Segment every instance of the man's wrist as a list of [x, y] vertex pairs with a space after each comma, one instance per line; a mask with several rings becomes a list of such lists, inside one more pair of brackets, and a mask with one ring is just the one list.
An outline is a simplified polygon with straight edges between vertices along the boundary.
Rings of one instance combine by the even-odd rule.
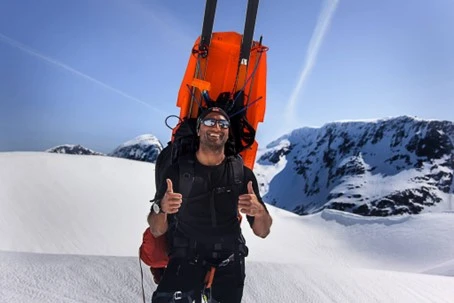
[[166, 213], [162, 210], [161, 206], [161, 203], [162, 199], [157, 199], [152, 202], [152, 203], [150, 211], [155, 214], [158, 215], [156, 214]]
[[267, 212], [264, 206], [265, 205], [260, 204], [261, 207], [259, 208], [261, 208], [255, 216], [259, 218], [260, 218], [266, 215]]

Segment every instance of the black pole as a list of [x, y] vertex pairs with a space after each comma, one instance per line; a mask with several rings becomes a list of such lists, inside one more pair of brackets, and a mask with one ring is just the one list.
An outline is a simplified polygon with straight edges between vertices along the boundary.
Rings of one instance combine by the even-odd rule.
[[201, 49], [206, 48], [210, 45], [212, 33], [214, 22], [217, 0], [207, 0], [206, 2], [204, 20], [203, 22], [201, 38], [200, 43], [200, 47]]
[[253, 38], [255, 27], [257, 13], [259, 4], [259, 0], [249, 0], [248, 3], [246, 17], [242, 44], [240, 54], [240, 61], [246, 60], [246, 64], [249, 59], [251, 47], [252, 47]]

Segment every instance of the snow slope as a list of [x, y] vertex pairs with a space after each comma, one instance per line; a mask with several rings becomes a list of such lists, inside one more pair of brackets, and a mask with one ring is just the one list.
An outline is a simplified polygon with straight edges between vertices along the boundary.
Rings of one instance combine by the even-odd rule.
[[[115, 158], [42, 153], [0, 153], [0, 263], [0, 302], [142, 302], [140, 272], [137, 253], [154, 189], [154, 164]], [[247, 266], [247, 279], [243, 302], [454, 302], [454, 213], [449, 212], [389, 217], [363, 217], [333, 210], [325, 210], [320, 213], [302, 217], [268, 205], [274, 220], [270, 236], [266, 239], [255, 238], [247, 226], [243, 227], [250, 251]], [[147, 303], [154, 288], [148, 270], [144, 265], [144, 280]]]

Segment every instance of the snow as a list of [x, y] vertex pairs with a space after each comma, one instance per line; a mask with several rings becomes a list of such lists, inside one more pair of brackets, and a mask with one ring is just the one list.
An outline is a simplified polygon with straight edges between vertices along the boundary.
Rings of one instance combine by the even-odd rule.
[[[449, 193], [448, 187], [452, 180], [452, 156], [450, 138], [443, 137], [438, 144], [432, 142], [432, 133], [439, 128], [446, 132], [452, 129], [451, 122], [424, 120], [405, 116], [394, 118], [379, 119], [366, 122], [333, 122], [316, 129], [304, 127], [293, 131], [272, 142], [263, 149], [254, 168], [259, 180], [263, 184], [260, 188], [264, 197], [273, 205], [304, 214], [317, 212], [327, 207], [365, 213], [387, 212], [396, 214], [402, 212], [425, 212], [442, 211], [450, 209], [454, 195]], [[396, 207], [385, 208], [384, 204], [390, 197], [394, 197]], [[428, 145], [427, 150], [422, 150], [422, 144]], [[409, 203], [405, 204], [405, 198]]]
[[[116, 158], [40, 153], [0, 153], [0, 278], [0, 302], [16, 303], [23, 302], [142, 302], [141, 273], [137, 254], [154, 190], [154, 164]], [[331, 210], [304, 217], [267, 205], [274, 220], [271, 233], [267, 239], [256, 238], [246, 224], [242, 226], [251, 252], [247, 262], [247, 276], [243, 302], [454, 302], [454, 212], [428, 213], [413, 216], [367, 217]], [[154, 288], [147, 266], [142, 264], [147, 303]]]
[[[270, 162], [267, 160], [263, 161], [262, 165], [258, 164], [255, 165], [254, 173], [255, 173], [259, 185], [259, 189], [261, 193], [265, 193], [269, 191], [269, 185], [272, 178], [283, 170], [287, 164], [287, 159], [283, 156], [281, 156], [278, 163], [275, 165], [266, 165]], [[280, 145], [276, 146], [277, 151], [278, 150], [284, 147], [289, 147], [284, 141]], [[263, 150], [259, 150], [256, 158], [259, 160], [263, 153]]]
[[63, 154], [67, 153], [70, 154], [81, 154], [101, 155], [105, 155], [102, 153], [100, 153], [92, 150], [88, 148], [82, 146], [78, 144], [77, 145], [71, 144], [62, 144], [64, 145], [59, 145], [46, 150], [46, 152], [62, 153]]
[[[414, 188], [419, 188], [419, 185], [413, 180], [421, 174], [422, 169], [407, 169], [409, 170], [402, 171], [391, 176], [387, 176], [382, 174], [373, 174], [367, 171], [364, 175], [346, 176], [343, 178], [346, 181], [333, 188], [332, 192], [348, 192], [349, 196], [357, 194], [362, 196], [367, 197], [371, 200], [381, 198], [393, 192], [403, 188], [411, 189]], [[360, 188], [347, 189], [350, 184], [361, 184]], [[445, 207], [446, 203], [440, 201], [440, 207]], [[438, 189], [434, 186], [429, 186], [436, 190]], [[425, 168], [425, 170], [429, 170], [431, 168]]]
[[[78, 145], [72, 144], [64, 144], [57, 146], [60, 148], [68, 148], [70, 149], [75, 147]], [[54, 148], [47, 149], [46, 152], [50, 152], [57, 147], [52, 147]]]
[[123, 148], [128, 146], [139, 145], [146, 146], [150, 145], [154, 145], [161, 146], [161, 144], [159, 140], [153, 135], [149, 134], [145, 134], [139, 136], [120, 145], [117, 149]]
[[154, 196], [154, 164], [109, 157], [99, 157], [44, 153], [1, 153], [0, 162], [2, 169], [0, 173], [0, 199], [1, 203], [0, 222], [0, 250], [50, 253], [130, 256], [135, 254], [137, 245], [142, 235], [132, 231], [142, 230], [146, 224], [146, 218], [149, 208], [149, 201]]
[[[380, 122], [392, 120], [396, 118], [397, 117], [391, 116], [383, 118], [358, 119], [342, 119], [333, 121], [333, 123], [350, 123], [348, 122], [357, 123], [362, 123], [360, 122], [369, 123], [378, 123]], [[411, 119], [417, 121], [439, 121], [441, 120], [434, 119], [420, 118], [416, 116], [402, 115], [401, 116], [397, 116], [399, 117]]]

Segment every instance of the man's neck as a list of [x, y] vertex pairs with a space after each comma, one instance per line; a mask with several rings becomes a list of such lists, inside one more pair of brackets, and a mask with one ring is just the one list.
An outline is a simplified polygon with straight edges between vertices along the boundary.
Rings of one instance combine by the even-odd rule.
[[221, 164], [225, 158], [224, 150], [222, 149], [218, 151], [206, 150], [201, 147], [197, 150], [196, 155], [197, 160], [202, 164], [208, 166], [215, 166]]

